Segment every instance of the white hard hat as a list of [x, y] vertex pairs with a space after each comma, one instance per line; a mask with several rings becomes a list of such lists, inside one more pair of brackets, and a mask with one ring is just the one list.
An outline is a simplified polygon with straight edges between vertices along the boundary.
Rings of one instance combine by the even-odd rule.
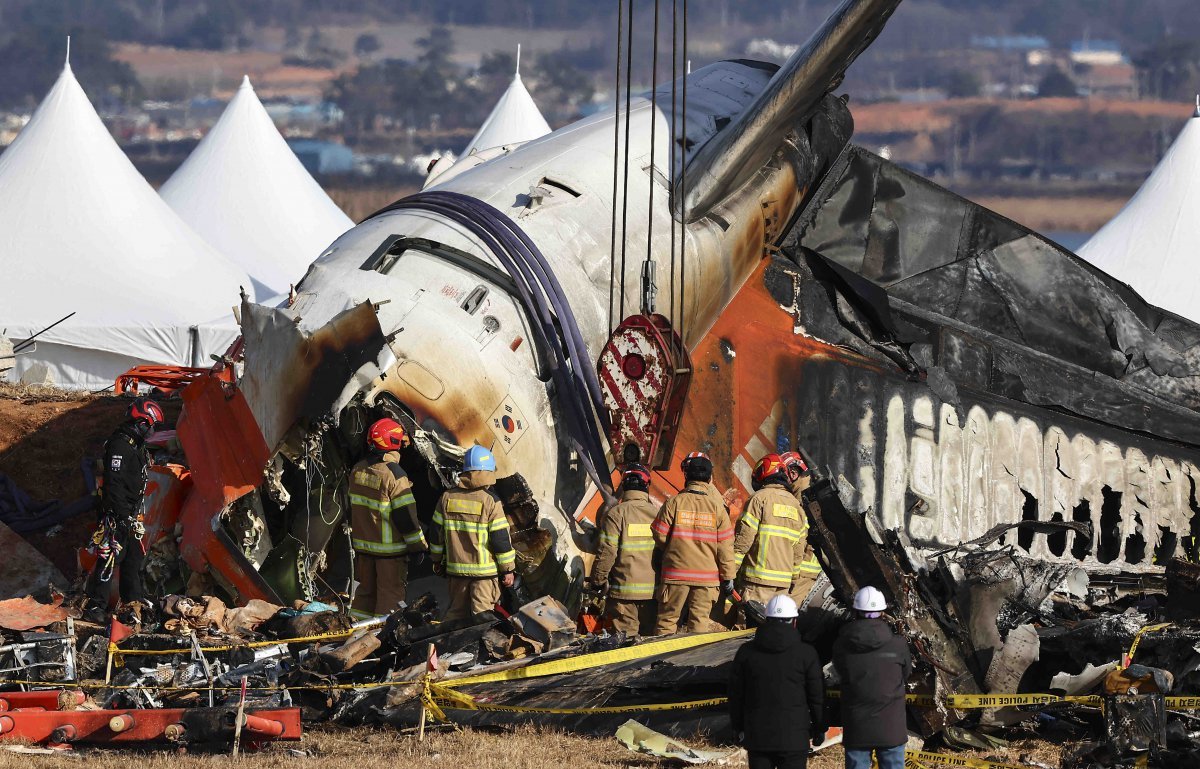
[[794, 619], [798, 617], [798, 611], [797, 606], [793, 599], [786, 595], [781, 594], [775, 596], [769, 600], [766, 606], [766, 616], [770, 619]]
[[856, 593], [853, 604], [855, 610], [867, 612], [881, 612], [887, 609], [886, 599], [881, 591], [872, 586], [867, 586], [862, 588]]

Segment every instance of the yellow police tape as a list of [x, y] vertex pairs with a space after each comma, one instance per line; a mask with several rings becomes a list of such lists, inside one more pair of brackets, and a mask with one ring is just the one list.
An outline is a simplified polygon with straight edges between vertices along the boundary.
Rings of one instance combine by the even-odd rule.
[[601, 706], [593, 708], [528, 708], [519, 706], [482, 703], [470, 696], [454, 690], [458, 687], [484, 683], [521, 680], [578, 672], [605, 665], [626, 662], [689, 649], [725, 640], [752, 635], [756, 631], [750, 629], [679, 637], [537, 664], [505, 671], [434, 682], [426, 677], [423, 681], [422, 702], [428, 714], [438, 721], [447, 721], [443, 709], [470, 710], [542, 714], [589, 715], [694, 709], [721, 705], [728, 701], [724, 697], [688, 702], [622, 706]]
[[1120, 666], [1123, 669], [1128, 667], [1132, 662], [1135, 654], [1143, 636], [1148, 633], [1155, 632], [1171, 627], [1173, 623], [1161, 623], [1159, 624], [1151, 625], [1141, 628], [1136, 634], [1127, 653]]
[[944, 699], [946, 706], [953, 709], [972, 709], [1010, 707], [1028, 705], [1046, 705], [1064, 703], [1098, 705], [1102, 704], [1102, 697], [1094, 695], [1058, 695], [1042, 693], [992, 693], [990, 694], [956, 694], [946, 695]]
[[[245, 649], [266, 648], [274, 646], [301, 643], [310, 643], [328, 640], [337, 640], [347, 638], [365, 629], [369, 629], [374, 626], [369, 626], [365, 628], [355, 628], [315, 635], [284, 639], [248, 642], [243, 644], [206, 647], [200, 647], [200, 651], [204, 653], [214, 653]], [[171, 649], [122, 649], [114, 643], [109, 643], [108, 652], [118, 657], [131, 656], [167, 656], [179, 654], [188, 654], [192, 653], [192, 647], [188, 646]]]
[[443, 709], [534, 714], [571, 715], [598, 715], [687, 710], [692, 710], [726, 705], [728, 699], [723, 697], [685, 702], [586, 707], [582, 708], [568, 708], [530, 707], [482, 702], [466, 694], [430, 683], [426, 689], [425, 705], [437, 720], [445, 720]]
[[905, 769], [928, 769], [927, 764], [935, 764], [939, 766], [945, 766], [968, 767], [972, 769], [1026, 769], [1020, 765], [992, 761], [977, 758], [909, 750], [905, 754]]
[[587, 654], [498, 672], [441, 681], [437, 684], [444, 687], [456, 687], [484, 683], [521, 680], [577, 672], [604, 665], [632, 661], [652, 656], [685, 650], [725, 640], [753, 635], [755, 629], [699, 634], [650, 642], [634, 646]]

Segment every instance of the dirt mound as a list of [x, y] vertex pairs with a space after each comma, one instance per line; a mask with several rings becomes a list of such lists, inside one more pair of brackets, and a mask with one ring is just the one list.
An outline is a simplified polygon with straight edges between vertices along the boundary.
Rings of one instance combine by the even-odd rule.
[[[129, 400], [123, 397], [72, 392], [48, 388], [30, 388], [0, 383], [0, 470], [37, 501], [72, 500], [89, 493], [82, 467], [86, 460], [91, 466], [102, 451], [104, 442], [124, 417]], [[66, 521], [49, 537], [45, 531], [26, 535], [26, 540], [46, 556], [69, 577], [76, 573], [75, 548], [84, 544], [96, 524], [93, 515], [83, 514]], [[168, 421], [173, 422], [179, 411], [179, 400], [162, 402]]]

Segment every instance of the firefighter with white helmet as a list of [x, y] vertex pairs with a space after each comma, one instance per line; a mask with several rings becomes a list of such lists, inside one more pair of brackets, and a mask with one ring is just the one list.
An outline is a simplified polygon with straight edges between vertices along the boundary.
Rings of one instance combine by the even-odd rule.
[[748, 753], [748, 761], [750, 769], [802, 769], [806, 766], [810, 743], [819, 744], [824, 739], [823, 702], [824, 682], [819, 658], [812, 646], [803, 642], [796, 627], [798, 612], [796, 604], [788, 595], [780, 594], [770, 599], [766, 607], [766, 620], [759, 626], [753, 639], [738, 649], [732, 666], [729, 687], [729, 704], [732, 727]]
[[841, 680], [841, 708], [844, 731], [843, 736], [847, 769], [869, 769], [873, 752], [880, 769], [899, 769], [904, 766], [907, 737], [905, 696], [907, 680], [913, 668], [907, 642], [896, 635], [882, 617], [888, 606], [883, 592], [872, 586], [865, 586], [856, 593], [853, 603], [855, 618], [841, 628], [834, 646], [833, 662]]

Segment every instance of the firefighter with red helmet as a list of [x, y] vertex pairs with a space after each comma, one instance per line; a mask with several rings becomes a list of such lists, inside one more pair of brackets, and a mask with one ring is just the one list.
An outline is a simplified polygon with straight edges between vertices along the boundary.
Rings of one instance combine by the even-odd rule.
[[692, 452], [680, 464], [686, 480], [685, 489], [664, 504], [652, 525], [656, 546], [661, 552], [661, 569], [656, 634], [675, 633], [685, 609], [688, 617], [684, 630], [688, 632], [698, 632], [710, 629], [721, 586], [731, 590], [736, 571], [732, 547], [734, 531], [723, 501], [711, 483], [713, 465], [708, 456], [700, 452]]
[[412, 484], [400, 463], [402, 450], [409, 442], [402, 426], [391, 418], [382, 418], [373, 423], [366, 435], [368, 454], [352, 468], [349, 485], [352, 547], [355, 551], [355, 579], [358, 583], [351, 606], [351, 614], [358, 619], [390, 614], [405, 599], [409, 567], [423, 561], [428, 545], [418, 520]]
[[630, 635], [649, 635], [653, 633], [656, 610], [655, 594], [656, 574], [653, 562], [655, 544], [651, 527], [659, 508], [650, 501], [648, 493], [651, 478], [648, 469], [639, 464], [630, 464], [624, 471], [621, 484], [621, 502], [607, 512], [600, 527], [599, 550], [590, 578], [592, 587], [607, 595], [606, 614], [612, 622], [613, 629]]
[[785, 462], [779, 454], [769, 453], [760, 458], [752, 473], [752, 484], [755, 491], [738, 522], [734, 546], [735, 559], [739, 568], [740, 591], [744, 600], [758, 601], [765, 604], [777, 595], [786, 595], [792, 591], [807, 545], [808, 521], [800, 503], [789, 489], [789, 478]]
[[135, 605], [137, 614], [145, 600], [142, 568], [145, 554], [143, 508], [150, 459], [145, 440], [164, 419], [163, 409], [153, 400], [138, 398], [129, 405], [126, 419], [105, 442], [103, 454], [103, 482], [100, 489], [99, 525], [92, 539], [92, 549], [98, 557], [87, 583], [86, 591], [88, 598], [84, 614], [86, 620], [99, 624], [107, 621], [113, 576], [120, 566], [118, 590], [119, 601]]
[[[806, 599], [811, 589], [822, 572], [821, 566], [815, 554], [810, 537], [806, 545], [804, 557], [798, 565], [790, 596], [799, 605]], [[803, 504], [803, 494], [809, 488], [811, 477], [808, 466], [799, 453], [790, 451], [780, 455], [784, 463], [790, 492]]]

